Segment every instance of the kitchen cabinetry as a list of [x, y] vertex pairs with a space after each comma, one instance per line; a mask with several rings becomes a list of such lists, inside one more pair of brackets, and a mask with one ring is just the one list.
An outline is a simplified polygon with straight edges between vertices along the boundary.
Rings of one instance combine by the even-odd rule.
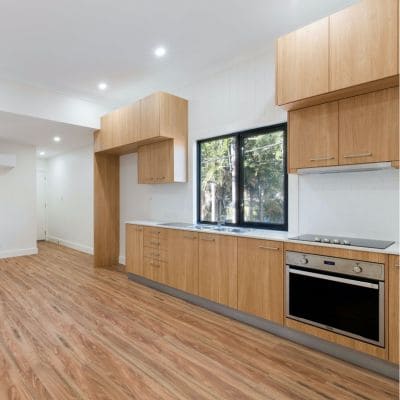
[[381, 162], [396, 162], [399, 158], [399, 87], [394, 87], [333, 102], [289, 112], [289, 161], [288, 170], [293, 173], [299, 168], [303, 168]]
[[127, 224], [126, 227], [126, 268], [127, 272], [139, 275], [143, 275], [143, 226]]
[[276, 76], [276, 103], [290, 110], [302, 108], [375, 91], [399, 85], [398, 38], [399, 12], [399, 0], [362, 0], [356, 4], [332, 15], [277, 39]]
[[398, 160], [399, 158], [399, 92], [398, 87], [383, 90], [342, 100], [339, 103], [339, 144], [340, 164], [351, 164]]
[[338, 102], [332, 102], [289, 112], [289, 172], [293, 172], [298, 168], [305, 168], [338, 165], [338, 131], [339, 127], [338, 120]]
[[171, 138], [163, 141], [150, 144], [139, 147], [138, 154], [138, 183], [143, 184], [169, 183], [178, 182], [184, 182], [186, 179], [186, 163], [180, 163], [179, 155], [175, 153], [174, 142]]
[[400, 363], [399, 352], [399, 342], [400, 338], [399, 333], [399, 295], [400, 273], [400, 257], [392, 255], [389, 259], [389, 288], [388, 292], [389, 298], [389, 361], [398, 364]]
[[165, 277], [168, 261], [169, 239], [169, 231], [165, 229], [161, 229], [149, 227], [145, 227], [143, 235], [143, 276], [148, 279], [161, 283], [165, 283]]
[[286, 104], [301, 99], [324, 93], [329, 90], [328, 74], [329, 46], [329, 18], [324, 18], [307, 26], [279, 38], [277, 44], [277, 67], [276, 71], [277, 77], [277, 104]]
[[398, 0], [363, 0], [354, 5], [336, 13], [330, 16], [330, 90], [332, 91], [392, 76], [398, 74]]
[[281, 242], [242, 238], [238, 238], [238, 309], [247, 312], [283, 325], [283, 247]]
[[165, 284], [186, 292], [197, 295], [198, 293], [198, 276], [199, 272], [198, 265], [198, 234], [194, 232], [174, 230], [169, 230], [169, 247], [168, 251], [169, 255], [169, 259], [166, 267], [165, 280]]
[[237, 270], [238, 266], [237, 259], [237, 237], [214, 234], [199, 233], [199, 296], [206, 298], [213, 301], [233, 308], [237, 308]]
[[136, 103], [116, 110], [107, 114], [101, 118], [101, 129], [95, 138], [95, 152], [117, 148], [133, 143], [140, 140], [140, 102], [136, 102]]

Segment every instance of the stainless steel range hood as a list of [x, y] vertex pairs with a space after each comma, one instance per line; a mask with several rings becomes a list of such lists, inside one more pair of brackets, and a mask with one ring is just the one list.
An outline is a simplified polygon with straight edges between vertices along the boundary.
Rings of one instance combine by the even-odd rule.
[[335, 173], [356, 172], [375, 171], [380, 170], [389, 169], [393, 168], [390, 162], [381, 162], [379, 163], [358, 164], [352, 165], [346, 165], [334, 166], [315, 168], [306, 168], [298, 169], [297, 172], [298, 175], [315, 174], [328, 174]]

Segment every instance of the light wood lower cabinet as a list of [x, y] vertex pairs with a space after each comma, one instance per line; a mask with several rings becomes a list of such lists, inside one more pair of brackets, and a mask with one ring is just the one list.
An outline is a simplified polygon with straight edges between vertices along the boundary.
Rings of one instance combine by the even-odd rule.
[[165, 271], [165, 284], [186, 292], [197, 295], [198, 291], [199, 266], [198, 265], [198, 234], [195, 232], [191, 232], [175, 230], [169, 230], [169, 243], [168, 256], [169, 256]]
[[143, 276], [143, 227], [138, 225], [126, 224], [126, 268], [127, 272]]
[[237, 237], [213, 234], [199, 233], [199, 296], [206, 298], [213, 301], [237, 309]]
[[238, 238], [238, 309], [250, 313], [277, 323], [283, 325], [283, 312], [284, 308], [283, 303], [283, 244], [280, 242], [242, 238]]
[[399, 295], [400, 273], [400, 256], [389, 256], [389, 291], [388, 289], [389, 300], [389, 360], [394, 363], [400, 364], [399, 347], [400, 338], [399, 333]]
[[170, 230], [150, 227], [144, 227], [143, 250], [143, 276], [148, 279], [165, 284], [165, 279], [166, 271], [169, 259], [169, 231]]

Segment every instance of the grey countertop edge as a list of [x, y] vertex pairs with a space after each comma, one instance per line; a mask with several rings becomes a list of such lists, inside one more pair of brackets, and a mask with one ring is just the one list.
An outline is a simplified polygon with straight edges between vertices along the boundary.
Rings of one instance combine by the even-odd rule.
[[139, 220], [135, 220], [131, 221], [126, 221], [125, 224], [130, 224], [162, 228], [165, 229], [170, 229], [190, 231], [196, 232], [217, 234], [224, 235], [258, 239], [310, 245], [321, 247], [336, 248], [349, 250], [379, 253], [393, 255], [399, 255], [400, 253], [399, 243], [397, 242], [385, 249], [378, 249], [358, 247], [352, 246], [352, 247], [340, 245], [329, 244], [329, 245], [322, 243], [313, 243], [301, 242], [297, 240], [293, 240], [288, 237], [292, 236], [296, 236], [296, 234], [291, 234], [287, 232], [261, 229], [254, 229], [241, 233], [210, 231], [201, 231], [192, 228], [177, 226], [161, 226], [162, 222], [157, 221]]

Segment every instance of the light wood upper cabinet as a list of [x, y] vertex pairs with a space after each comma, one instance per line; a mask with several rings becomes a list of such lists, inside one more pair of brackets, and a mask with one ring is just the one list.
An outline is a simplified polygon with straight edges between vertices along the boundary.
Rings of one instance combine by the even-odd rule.
[[127, 224], [126, 227], [126, 269], [128, 273], [132, 273], [143, 277], [143, 228], [142, 226]]
[[330, 16], [330, 90], [332, 91], [392, 76], [398, 74], [398, 0], [363, 0], [353, 6], [349, 7]]
[[237, 308], [237, 239], [236, 237], [213, 234], [199, 233], [199, 296], [206, 298], [213, 301], [233, 308]]
[[279, 38], [277, 44], [276, 79], [276, 102], [280, 105], [328, 92], [329, 88], [329, 77], [328, 73], [329, 53], [329, 19], [325, 18]]
[[192, 232], [176, 230], [170, 230], [169, 235], [170, 236], [168, 254], [169, 260], [166, 268], [165, 279], [165, 284], [186, 292], [197, 295], [198, 293], [198, 235], [196, 232]]
[[399, 159], [399, 93], [398, 87], [383, 90], [342, 100], [339, 103], [339, 156], [340, 164], [351, 164], [390, 161]]
[[175, 156], [174, 139], [169, 139], [163, 141], [150, 144], [139, 147], [138, 154], [138, 182], [141, 184], [152, 184], [163, 183], [184, 182], [186, 179], [186, 162], [179, 162]]
[[188, 123], [187, 110], [187, 100], [162, 92], [158, 92], [140, 100], [141, 113], [140, 130], [142, 140], [159, 136], [167, 138], [184, 139], [187, 137]]
[[319, 167], [326, 166], [338, 165], [338, 102], [333, 102], [289, 112], [289, 173], [299, 168]]
[[238, 309], [247, 312], [283, 325], [283, 314], [284, 310], [283, 301], [283, 244], [280, 242], [242, 238], [238, 238]]
[[389, 296], [389, 359], [391, 362], [399, 364], [400, 363], [399, 352], [399, 342], [400, 338], [399, 333], [399, 293], [400, 271], [400, 257], [393, 255], [389, 257], [389, 288], [388, 292]]

